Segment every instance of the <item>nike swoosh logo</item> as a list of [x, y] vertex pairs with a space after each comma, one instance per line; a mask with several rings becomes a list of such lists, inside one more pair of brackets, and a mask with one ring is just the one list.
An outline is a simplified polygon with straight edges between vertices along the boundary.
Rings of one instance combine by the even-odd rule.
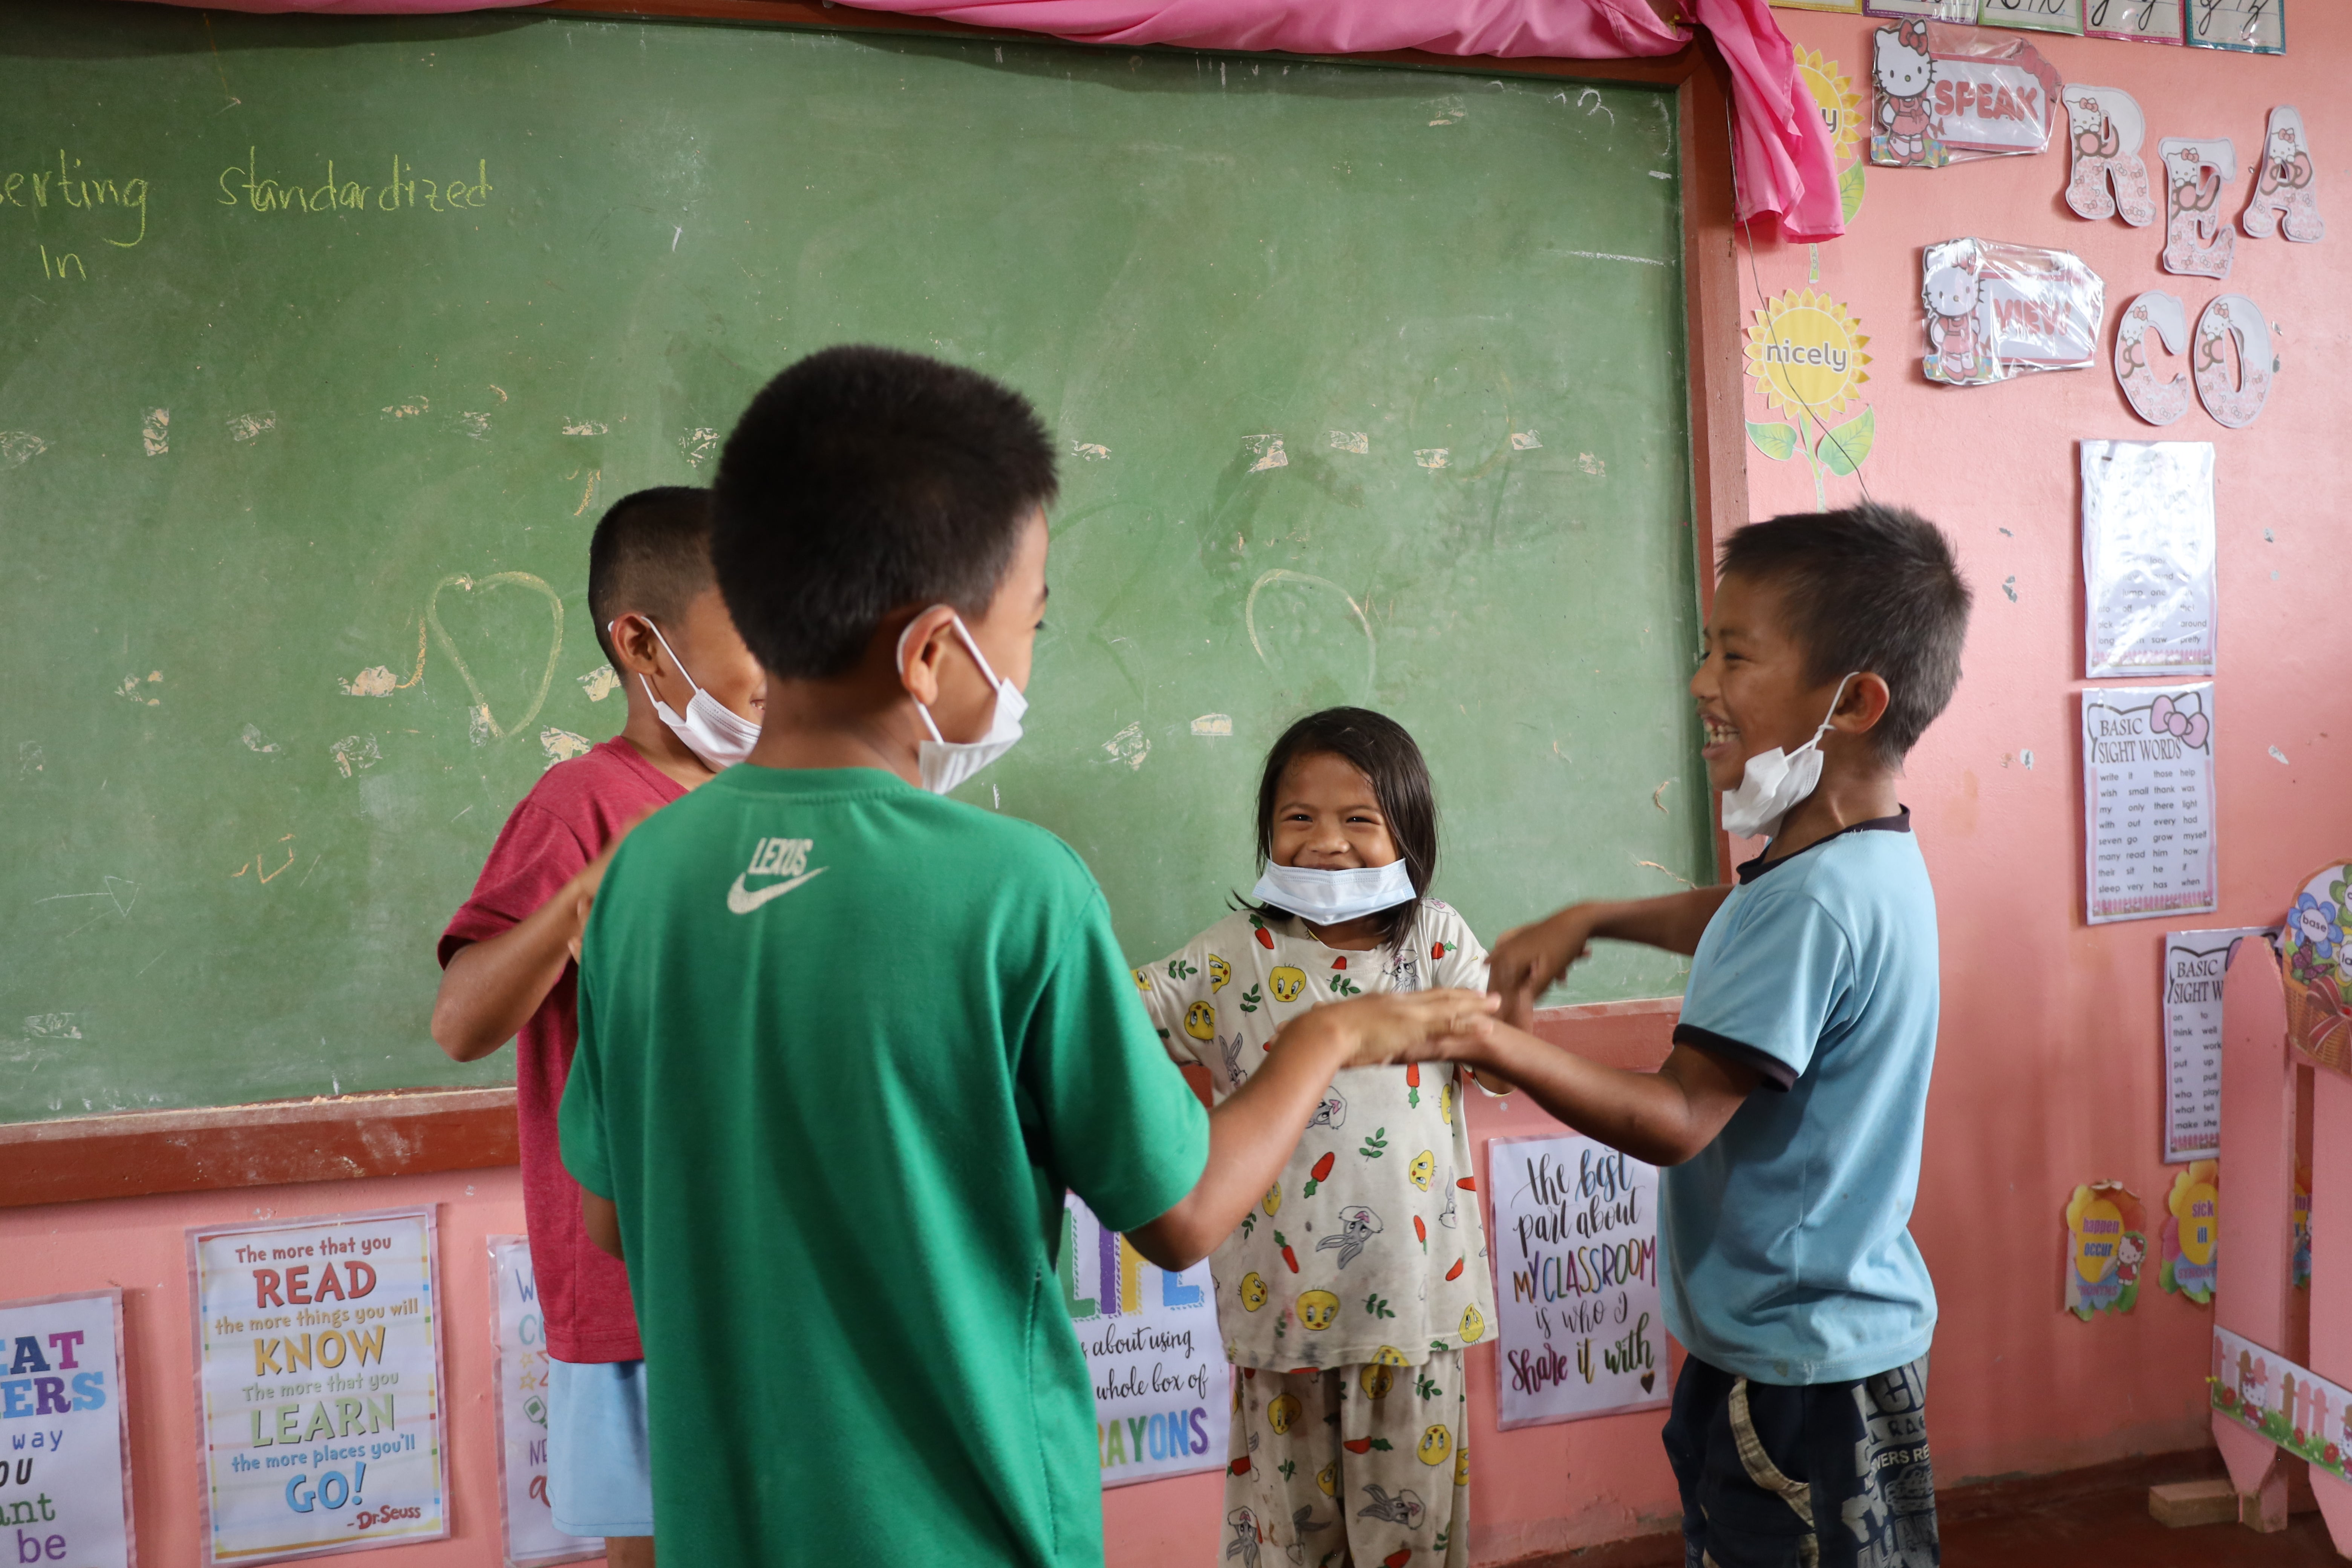
[[744, 875], [740, 874], [727, 893], [727, 906], [730, 912], [740, 915], [752, 912], [774, 899], [791, 891], [819, 876], [827, 868], [821, 867], [787, 880], [753, 891], [746, 889]]

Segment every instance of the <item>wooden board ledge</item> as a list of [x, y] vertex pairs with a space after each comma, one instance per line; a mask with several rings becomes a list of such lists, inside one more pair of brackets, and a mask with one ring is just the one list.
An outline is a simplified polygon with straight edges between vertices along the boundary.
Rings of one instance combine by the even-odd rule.
[[510, 1165], [518, 1161], [515, 1089], [506, 1088], [409, 1090], [191, 1110], [136, 1112], [0, 1125], [0, 1207]]

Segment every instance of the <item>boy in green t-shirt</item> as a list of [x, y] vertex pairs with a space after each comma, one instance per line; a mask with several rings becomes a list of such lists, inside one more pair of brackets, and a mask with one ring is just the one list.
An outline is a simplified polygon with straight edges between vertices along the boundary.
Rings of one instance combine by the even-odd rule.
[[732, 618], [768, 675], [764, 728], [751, 758], [639, 826], [612, 861], [583, 938], [578, 1048], [560, 1120], [592, 1237], [626, 1258], [646, 1345], [658, 1548], [666, 1563], [1097, 1564], [1102, 1555], [1093, 1400], [1055, 1268], [1065, 1186], [1163, 1268], [1202, 1258], [1274, 1182], [1339, 1068], [1483, 1033], [1493, 1004], [1462, 990], [1363, 997], [1294, 1019], [1247, 1086], [1205, 1114], [1164, 1053], [1139, 1003], [1093, 878], [1071, 849], [1035, 826], [940, 797], [1016, 741], [1045, 593], [1052, 447], [1025, 400], [981, 375], [909, 354], [851, 347], [812, 355], [758, 396], [728, 443], [715, 488], [714, 564]]

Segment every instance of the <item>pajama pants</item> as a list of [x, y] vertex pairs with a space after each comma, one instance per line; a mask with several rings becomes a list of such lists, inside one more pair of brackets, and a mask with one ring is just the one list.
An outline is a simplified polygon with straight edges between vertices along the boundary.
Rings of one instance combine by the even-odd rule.
[[1469, 1561], [1465, 1353], [1458, 1350], [1433, 1352], [1420, 1366], [1356, 1365], [1292, 1373], [1252, 1367], [1240, 1370], [1226, 1486], [1223, 1561], [1244, 1568], [1331, 1568], [1350, 1561], [1358, 1568], [1465, 1568]]

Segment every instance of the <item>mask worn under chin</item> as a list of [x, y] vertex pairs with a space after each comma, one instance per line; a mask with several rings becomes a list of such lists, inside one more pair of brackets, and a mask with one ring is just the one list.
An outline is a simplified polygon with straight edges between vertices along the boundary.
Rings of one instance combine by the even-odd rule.
[[658, 718], [688, 749], [715, 773], [745, 761], [758, 740], [761, 724], [738, 715], [699, 687], [671, 648], [657, 625], [647, 619], [647, 623], [693, 691], [683, 718], [659, 699], [644, 675], [639, 678]]
[[[944, 740], [928, 706], [917, 705], [931, 738], [919, 746], [919, 765], [921, 788], [934, 794], [946, 795], [1008, 751], [1023, 737], [1021, 720], [1028, 708], [1024, 695], [1008, 679], [999, 679], [958, 615], [953, 619], [954, 629], [981, 672], [996, 690], [991, 727], [978, 742], [953, 742]], [[903, 680], [907, 664], [908, 640], [915, 627], [911, 622], [898, 645], [898, 665]]]
[[1321, 926], [1339, 924], [1412, 901], [1417, 897], [1405, 859], [1400, 858], [1381, 867], [1332, 870], [1267, 864], [1252, 892], [1255, 899]]
[[1732, 837], [1775, 837], [1789, 812], [1811, 795], [1818, 786], [1823, 762], [1819, 747], [1821, 737], [1832, 728], [1836, 706], [1853, 674], [1841, 679], [1828, 714], [1811, 738], [1791, 754], [1778, 747], [1748, 757], [1739, 786], [1721, 792], [1723, 828]]

